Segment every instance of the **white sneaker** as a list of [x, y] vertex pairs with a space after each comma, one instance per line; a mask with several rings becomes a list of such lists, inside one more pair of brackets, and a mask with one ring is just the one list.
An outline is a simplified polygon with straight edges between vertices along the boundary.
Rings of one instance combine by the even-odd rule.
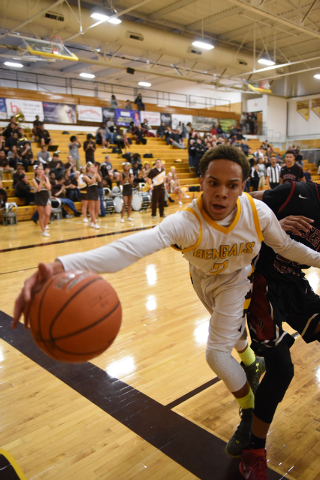
[[47, 230], [49, 230], [49, 226], [48, 225], [44, 228]]
[[89, 223], [89, 220], [87, 218], [83, 218], [83, 223]]
[[42, 234], [42, 236], [49, 237], [50, 235], [47, 231], [43, 231]]
[[127, 220], [130, 221], [134, 221], [134, 219], [130, 217], [128, 217]]
[[184, 204], [180, 201], [177, 203], [180, 205]]
[[94, 223], [94, 228], [96, 229], [100, 229], [101, 227], [96, 223], [95, 225]]
[[120, 222], [123, 223], [125, 222], [123, 217], [122, 219], [121, 217]]
[[185, 198], [190, 198], [190, 196], [188, 195], [184, 195]]
[[90, 227], [95, 228], [95, 225], [92, 221], [90, 224]]

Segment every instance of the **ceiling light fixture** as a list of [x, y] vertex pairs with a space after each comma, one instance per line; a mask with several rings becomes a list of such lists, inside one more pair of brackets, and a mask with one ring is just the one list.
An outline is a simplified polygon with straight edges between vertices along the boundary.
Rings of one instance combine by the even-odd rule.
[[259, 63], [267, 66], [271, 66], [276, 65], [274, 64], [276, 63], [269, 58], [265, 58], [263, 57], [259, 59], [258, 62]]
[[194, 41], [192, 44], [193, 46], [207, 50], [210, 50], [214, 48], [215, 47], [211, 44], [203, 41]]
[[21, 68], [23, 67], [23, 64], [19, 63], [11, 62], [4, 62], [4, 65], [12, 67], [16, 67]]
[[122, 23], [122, 20], [117, 17], [111, 17], [108, 21], [108, 23], [114, 24], [118, 24]]
[[84, 78], [91, 78], [89, 79], [95, 78], [95, 75], [93, 74], [82, 72], [84, 73], [81, 73], [78, 75]]
[[314, 77], [315, 78], [319, 80], [320, 80], [320, 74], [315, 74]]
[[142, 82], [138, 82], [138, 83], [140, 86], [149, 87], [151, 86], [151, 83], [147, 82], [140, 81]]
[[[98, 21], [111, 23], [112, 24], [118, 24], [122, 23], [122, 20], [117, 17], [113, 17], [108, 15], [97, 12], [95, 12], [91, 14], [91, 18], [92, 18]], [[116, 11], [115, 13], [117, 13]]]

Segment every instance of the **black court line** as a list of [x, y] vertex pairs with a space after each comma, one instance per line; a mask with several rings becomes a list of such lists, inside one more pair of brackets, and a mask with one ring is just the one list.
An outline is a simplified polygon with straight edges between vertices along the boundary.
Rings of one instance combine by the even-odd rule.
[[189, 399], [205, 390], [206, 389], [220, 381], [219, 377], [215, 377], [215, 378], [211, 380], [191, 391], [179, 398], [169, 404], [166, 405], [167, 408], [172, 409]]
[[[103, 370], [89, 363], [75, 365], [60, 363], [50, 358], [35, 345], [29, 332], [19, 323], [16, 331], [10, 328], [11, 317], [0, 311], [0, 337], [23, 354], [90, 401], [186, 469], [202, 480], [243, 480], [238, 468], [239, 460], [232, 459], [225, 454], [225, 442], [198, 426], [125, 383], [118, 379], [110, 376]], [[269, 469], [269, 480], [280, 480], [282, 476]]]
[[99, 234], [95, 235], [91, 235], [75, 238], [70, 239], [60, 240], [38, 244], [28, 245], [10, 248], [4, 249], [0, 249], [0, 253], [2, 253], [14, 251], [27, 249], [40, 247], [52, 245], [77, 241], [89, 239], [94, 238], [110, 236], [126, 233], [136, 232], [145, 230], [150, 229], [157, 225], [151, 225], [153, 226], [140, 227], [127, 230], [123, 230], [112, 232]]

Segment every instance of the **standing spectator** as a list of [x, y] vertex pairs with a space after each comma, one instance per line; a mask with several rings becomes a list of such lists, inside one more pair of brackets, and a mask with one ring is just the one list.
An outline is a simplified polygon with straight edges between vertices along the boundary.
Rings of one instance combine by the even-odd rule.
[[100, 169], [100, 164], [99, 162], [95, 162], [95, 164], [94, 164], [97, 169], [97, 172], [100, 178], [97, 183], [98, 188], [98, 192], [100, 204], [100, 213], [98, 213], [98, 216], [101, 217], [105, 217], [106, 215], [105, 206], [103, 200], [104, 193], [103, 186], [104, 186], [103, 182], [103, 178], [102, 173]]
[[38, 135], [41, 146], [46, 145], [51, 145], [53, 141], [48, 130], [46, 130], [44, 125], [42, 122], [38, 130]]
[[196, 155], [196, 142], [192, 137], [189, 142], [188, 150], [188, 154], [189, 170], [190, 172], [195, 169]]
[[50, 154], [47, 150], [47, 149], [46, 145], [42, 145], [41, 148], [40, 152], [38, 152], [37, 157], [38, 162], [42, 164], [44, 166], [48, 164], [51, 160], [51, 158]]
[[295, 157], [294, 153], [289, 149], [285, 154], [285, 161], [286, 165], [281, 167], [280, 180], [280, 184], [293, 181], [299, 181], [306, 182], [305, 175], [302, 169], [299, 165], [295, 163]]
[[93, 163], [94, 163], [94, 156], [96, 148], [96, 145], [93, 139], [93, 135], [91, 134], [87, 134], [87, 140], [84, 142], [83, 147], [83, 148], [85, 152], [86, 163], [90, 162]]
[[132, 105], [130, 101], [131, 100], [127, 100], [126, 102], [125, 109], [128, 110], [132, 110]]
[[79, 141], [77, 136], [73, 135], [70, 138], [70, 143], [68, 144], [69, 150], [69, 156], [70, 154], [75, 163], [77, 171], [78, 170], [80, 170], [81, 164], [79, 150], [80, 147], [81, 149], [81, 144]]
[[145, 110], [145, 106], [142, 100], [142, 95], [140, 92], [136, 98], [134, 103], [138, 106], [138, 110], [140, 111], [143, 110], [143, 111]]
[[270, 160], [271, 161], [271, 165], [267, 167], [267, 170], [266, 177], [268, 189], [273, 189], [279, 185], [280, 185], [280, 174], [281, 168], [279, 164], [277, 162], [277, 158], [273, 155]]
[[252, 167], [251, 172], [251, 178], [250, 183], [251, 185], [253, 190], [251, 191], [256, 191], [258, 190], [260, 177], [259, 176], [258, 164], [256, 164]]
[[200, 178], [200, 172], [199, 167], [200, 161], [205, 152], [205, 148], [204, 143], [203, 145], [200, 137], [198, 137], [196, 141], [195, 150], [195, 163], [194, 163], [196, 175], [197, 178]]
[[38, 137], [38, 131], [40, 127], [42, 122], [39, 120], [39, 116], [37, 114], [35, 117], [35, 121], [33, 121], [33, 129], [32, 127], [33, 140], [34, 142], [34, 137]]
[[112, 95], [111, 97], [110, 104], [111, 108], [118, 108], [119, 103], [116, 98], [115, 95]]
[[247, 120], [247, 116], [246, 112], [242, 112], [242, 114], [240, 118], [240, 125], [242, 134], [246, 134], [247, 132], [246, 133], [247, 128], [246, 130]]
[[146, 177], [146, 180], [150, 186], [150, 190], [152, 191], [152, 218], [156, 218], [157, 210], [157, 206], [159, 206], [160, 217], [165, 217], [164, 210], [165, 186], [164, 187], [165, 175], [165, 171], [161, 164], [162, 163], [160, 159], [155, 160], [155, 167], [151, 169]]
[[259, 190], [263, 190], [265, 185], [266, 167], [264, 161], [264, 160], [261, 156], [258, 161], [259, 182], [258, 188]]

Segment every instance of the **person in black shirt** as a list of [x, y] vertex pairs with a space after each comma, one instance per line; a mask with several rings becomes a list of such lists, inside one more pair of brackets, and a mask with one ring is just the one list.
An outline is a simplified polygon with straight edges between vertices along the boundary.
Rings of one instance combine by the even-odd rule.
[[305, 177], [303, 170], [299, 165], [295, 163], [296, 161], [295, 156], [293, 152], [289, 150], [285, 155], [285, 161], [286, 165], [281, 168], [280, 177], [280, 185], [287, 182], [298, 181], [306, 182]]
[[90, 162], [93, 163], [94, 163], [94, 154], [96, 149], [96, 145], [93, 139], [93, 135], [91, 134], [87, 134], [87, 140], [84, 142], [83, 147], [83, 148], [85, 152], [86, 163]]
[[163, 121], [159, 127], [158, 126], [157, 132], [157, 136], [160, 136], [158, 137], [163, 138], [165, 134], [166, 130], [165, 124]]
[[59, 160], [56, 162], [56, 166], [54, 169], [50, 169], [50, 172], [54, 173], [55, 175], [56, 180], [61, 180], [64, 175], [65, 169], [61, 160]]
[[141, 125], [139, 124], [134, 133], [135, 137], [136, 137], [136, 141], [138, 145], [141, 143], [144, 145], [147, 143], [147, 139], [145, 137], [144, 139], [145, 135], [143, 132]]
[[20, 177], [15, 186], [15, 196], [19, 198], [25, 198], [25, 204], [26, 206], [30, 204], [30, 203], [34, 203], [35, 198], [35, 194], [31, 191], [29, 183], [27, 176], [23, 173], [20, 176]]
[[134, 103], [138, 106], [138, 110], [140, 111], [143, 110], [143, 111], [145, 110], [145, 106], [142, 100], [142, 96], [140, 92], [136, 98]]
[[51, 145], [53, 140], [52, 139], [50, 136], [50, 134], [45, 128], [44, 124], [42, 122], [40, 126], [38, 129], [38, 136], [41, 146], [46, 145]]

